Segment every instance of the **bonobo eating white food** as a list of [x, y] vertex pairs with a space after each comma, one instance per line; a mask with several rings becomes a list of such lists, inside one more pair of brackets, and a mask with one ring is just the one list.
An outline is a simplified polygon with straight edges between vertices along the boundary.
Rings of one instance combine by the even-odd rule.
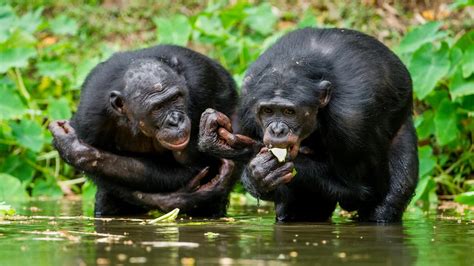
[[[227, 116], [217, 111], [207, 110], [201, 118], [199, 149], [226, 158], [238, 160], [243, 169], [242, 181], [246, 189], [256, 197], [275, 202], [277, 221], [312, 221], [329, 219], [337, 203], [345, 210], [358, 212], [358, 219], [365, 221], [388, 222], [400, 221], [403, 213], [415, 190], [418, 175], [417, 139], [412, 119], [412, 84], [409, 72], [397, 56], [375, 38], [356, 31], [345, 29], [324, 29], [306, 28], [289, 33], [281, 38], [258, 58], [248, 69], [243, 82], [238, 119], [234, 121], [236, 132], [230, 127], [223, 126], [231, 124]], [[266, 147], [277, 147], [285, 151], [273, 152]], [[282, 157], [287, 149], [288, 156]], [[296, 167], [298, 174], [292, 173]]]

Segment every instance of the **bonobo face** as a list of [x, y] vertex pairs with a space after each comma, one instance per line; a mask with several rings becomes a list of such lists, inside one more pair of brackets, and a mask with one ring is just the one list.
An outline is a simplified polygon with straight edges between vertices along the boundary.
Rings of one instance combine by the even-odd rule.
[[[258, 124], [261, 126], [263, 134], [263, 141], [266, 146], [270, 148], [283, 148], [288, 150], [291, 158], [295, 158], [298, 153], [301, 141], [305, 139], [315, 131], [317, 124], [317, 118], [318, 110], [323, 107], [328, 103], [330, 94], [330, 83], [326, 81], [320, 81], [315, 88], [311, 88], [302, 96], [308, 99], [299, 99], [293, 95], [279, 93], [261, 100], [256, 105], [256, 115]], [[304, 91], [304, 87], [291, 91], [296, 94], [297, 91]]]
[[138, 129], [147, 136], [155, 138], [164, 147], [170, 150], [177, 151], [185, 149], [190, 139], [191, 123], [187, 113], [187, 101], [188, 93], [184, 80], [172, 69], [168, 66], [158, 61], [147, 59], [139, 60], [131, 64], [124, 77], [125, 87], [123, 95], [116, 91], [111, 91], [111, 103], [115, 110], [129, 119], [134, 127]]

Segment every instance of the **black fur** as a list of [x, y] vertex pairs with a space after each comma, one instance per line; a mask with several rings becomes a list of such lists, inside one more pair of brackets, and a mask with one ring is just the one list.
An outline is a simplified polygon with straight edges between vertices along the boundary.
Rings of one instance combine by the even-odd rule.
[[248, 168], [244, 171], [243, 178], [244, 185], [255, 196], [276, 202], [277, 218], [281, 220], [315, 220], [328, 219], [338, 201], [345, 210], [358, 210], [360, 219], [376, 221], [399, 221], [417, 185], [418, 172], [417, 139], [412, 120], [412, 84], [410, 76], [406, 68], [393, 52], [374, 38], [353, 30], [341, 29], [321, 29], [307, 28], [292, 32], [283, 37], [259, 57], [247, 71], [242, 91], [242, 101], [239, 116], [242, 134], [261, 140], [264, 134], [257, 122], [255, 107], [257, 103], [275, 97], [275, 92], [279, 91], [280, 96], [297, 104], [318, 107], [318, 93], [315, 84], [322, 80], [329, 80], [333, 86], [331, 98], [327, 106], [320, 109], [317, 116], [317, 129], [300, 144], [314, 151], [312, 155], [299, 154], [294, 161], [297, 174], [291, 182], [285, 185], [280, 185], [274, 193], [265, 193], [257, 190], [252, 183]]
[[[127, 159], [129, 157], [134, 160], [128, 169], [122, 169], [122, 165], [111, 163], [107, 168], [108, 175], [104, 175], [104, 169], [85, 170], [98, 186], [96, 205], [96, 214], [101, 215], [137, 213], [145, 211], [149, 208], [140, 204], [131, 195], [132, 191], [159, 193], [173, 192], [181, 188], [205, 166], [211, 166], [211, 173], [216, 173], [219, 165], [219, 161], [198, 152], [196, 146], [200, 114], [207, 108], [215, 108], [229, 115], [233, 113], [237, 100], [235, 84], [231, 76], [222, 66], [203, 55], [185, 48], [171, 45], [161, 45], [150, 48], [134, 51], [116, 53], [111, 58], [95, 67], [88, 76], [83, 86], [79, 107], [71, 122], [79, 138], [93, 147]], [[150, 59], [164, 63], [184, 79], [189, 95], [187, 105], [187, 113], [191, 121], [191, 138], [188, 151], [190, 158], [184, 165], [177, 162], [169, 151], [157, 153], [153, 148], [152, 142], [137, 130], [137, 126], [116, 114], [109, 104], [110, 91], [124, 92], [124, 76], [130, 65], [139, 59]], [[213, 196], [206, 204], [202, 204], [191, 214], [206, 215], [222, 215], [225, 211], [228, 193], [217, 201]], [[140, 162], [140, 166], [135, 166], [134, 161]], [[141, 174], [134, 175], [135, 171]]]

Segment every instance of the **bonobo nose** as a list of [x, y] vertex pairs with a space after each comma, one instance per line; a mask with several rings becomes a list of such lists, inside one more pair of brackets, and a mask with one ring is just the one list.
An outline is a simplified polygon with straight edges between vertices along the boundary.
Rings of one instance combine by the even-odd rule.
[[176, 127], [180, 125], [183, 121], [184, 120], [184, 116], [182, 113], [178, 112], [172, 112], [167, 116], [166, 121], [166, 126], [169, 127]]
[[289, 132], [289, 128], [285, 123], [279, 122], [274, 122], [269, 125], [269, 133], [270, 133], [272, 137], [279, 138], [281, 138], [287, 136]]

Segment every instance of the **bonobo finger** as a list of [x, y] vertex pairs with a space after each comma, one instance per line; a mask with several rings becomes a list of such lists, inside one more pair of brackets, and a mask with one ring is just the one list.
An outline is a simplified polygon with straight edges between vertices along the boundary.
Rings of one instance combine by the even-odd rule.
[[240, 145], [245, 147], [254, 145], [258, 142], [253, 139], [244, 135], [238, 134], [233, 135], [236, 137], [237, 141], [237, 145]]
[[310, 148], [306, 146], [300, 146], [299, 151], [299, 153], [303, 154], [308, 155], [314, 154], [314, 151]]
[[233, 132], [231, 120], [224, 114], [216, 111], [217, 119], [218, 124], [222, 127], [226, 129], [230, 132]]
[[206, 129], [206, 133], [207, 133], [215, 131], [218, 127], [223, 127], [229, 131], [232, 132], [232, 128], [230, 119], [225, 115], [211, 108], [208, 108], [202, 113], [200, 123], [200, 128]]
[[48, 127], [48, 128], [53, 135], [54, 136], [58, 136], [67, 135], [69, 132], [69, 127], [65, 126], [67, 123], [67, 121], [65, 120], [57, 120], [59, 121], [54, 121], [49, 124]]
[[221, 165], [219, 169], [219, 176], [227, 176], [232, 175], [235, 165], [236, 164], [232, 161], [227, 159], [221, 159]]
[[184, 188], [180, 189], [180, 191], [193, 191], [199, 188], [201, 180], [205, 177], [206, 177], [209, 172], [210, 167], [209, 166], [204, 168], [190, 181], [188, 183]]
[[291, 162], [287, 162], [282, 166], [273, 171], [264, 178], [262, 184], [267, 190], [268, 191], [274, 190], [278, 185], [283, 184], [290, 182], [293, 178], [293, 174], [292, 171], [295, 165]]
[[219, 137], [225, 140], [226, 143], [230, 146], [235, 146], [236, 142], [237, 144], [237, 139], [234, 134], [230, 133], [229, 131], [224, 128], [219, 128], [217, 132], [218, 132]]

